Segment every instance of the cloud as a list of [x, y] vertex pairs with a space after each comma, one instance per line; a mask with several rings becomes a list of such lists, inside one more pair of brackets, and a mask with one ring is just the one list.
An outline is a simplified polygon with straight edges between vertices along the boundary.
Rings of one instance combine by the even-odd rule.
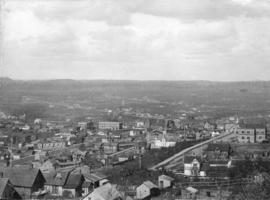
[[150, 15], [176, 18], [179, 20], [187, 21], [200, 19], [211, 20], [222, 20], [231, 17], [245, 16], [252, 17], [260, 17], [269, 16], [270, 10], [270, 2], [267, 0], [218, 0], [220, 1], [212, 0], [171, 0], [167, 1], [161, 0], [87, 0], [69, 1], [63, 4], [63, 0], [57, 0], [55, 1], [37, 1], [40, 3], [34, 3], [33, 8], [35, 15], [43, 19], [49, 20], [60, 19], [58, 20], [77, 19], [83, 19], [97, 21], [104, 21], [110, 25], [126, 25], [130, 23], [130, 19], [133, 14], [140, 13]]
[[270, 6], [270, 2], [267, 0], [253, 0], [248, 1], [238, 0], [221, 0], [217, 1], [215, 0], [180, 0], [182, 1], [174, 0], [167, 1], [159, 0], [148, 0], [143, 3], [139, 9], [142, 12], [159, 16], [175, 17], [181, 20], [190, 20], [203, 19], [210, 20], [225, 19], [229, 17], [234, 17], [243, 15], [248, 16], [254, 17], [269, 16]]
[[270, 62], [270, 36], [269, 3], [265, 0], [177, 0], [162, 1], [158, 0], [90, 0], [68, 1], [26, 1], [11, 1], [7, 2], [5, 17], [5, 72], [7, 76], [18, 78], [54, 78], [129, 79], [164, 79], [168, 80], [191, 79], [230, 80], [266, 79], [270, 77], [266, 72]]

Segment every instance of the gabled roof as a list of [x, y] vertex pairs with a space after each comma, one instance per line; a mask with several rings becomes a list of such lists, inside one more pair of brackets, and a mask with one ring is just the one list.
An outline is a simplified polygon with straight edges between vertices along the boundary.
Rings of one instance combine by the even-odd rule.
[[64, 188], [69, 189], [75, 189], [81, 186], [82, 186], [84, 178], [83, 177], [81, 174], [70, 174], [68, 177], [68, 178], [64, 186]]
[[157, 188], [159, 187], [150, 181], [146, 181], [142, 184], [144, 185], [150, 189]]
[[198, 190], [192, 187], [188, 187], [185, 189], [189, 192], [194, 194], [198, 192]]
[[7, 178], [0, 178], [0, 198], [4, 197], [3, 196], [3, 194], [7, 185], [9, 181], [9, 179]]
[[44, 178], [42, 174], [39, 169], [31, 168], [27, 168], [15, 167], [13, 168], [8, 168], [3, 171], [3, 177], [8, 178], [13, 185], [19, 187], [32, 188], [36, 179], [39, 175], [43, 177], [41, 178]]
[[199, 162], [202, 160], [198, 157], [194, 156], [185, 156], [184, 159], [184, 163], [188, 163], [186, 164], [192, 163], [195, 159]]
[[[122, 195], [116, 188], [116, 186], [110, 184], [106, 184], [102, 186], [97, 188], [89, 195], [87, 196], [94, 200], [111, 200], [119, 198], [123, 197], [122, 196]], [[85, 199], [87, 199], [86, 197]]]
[[67, 180], [70, 173], [68, 172], [56, 172], [58, 173], [53, 173], [47, 174], [45, 175], [46, 183], [45, 183], [46, 185], [59, 186], [64, 186]]
[[89, 188], [92, 184], [90, 182], [84, 181], [83, 186], [82, 184], [82, 188]]
[[175, 179], [166, 175], [162, 175], [158, 177], [160, 178], [158, 179], [161, 179], [169, 181], [173, 181]]
[[108, 177], [107, 176], [101, 173], [97, 172], [96, 173], [88, 174], [83, 174], [84, 177], [88, 180], [92, 182], [96, 182], [104, 179]]

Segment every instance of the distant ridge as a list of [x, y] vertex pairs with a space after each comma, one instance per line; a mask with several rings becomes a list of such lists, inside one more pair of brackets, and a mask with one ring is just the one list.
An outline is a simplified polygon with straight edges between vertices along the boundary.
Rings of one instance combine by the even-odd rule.
[[8, 77], [0, 77], [1, 82], [2, 81], [9, 82], [17, 82], [15, 81], [22, 82], [52, 82], [50, 81], [62, 83], [65, 82], [166, 82], [174, 82], [193, 83], [270, 83], [270, 80], [258, 80], [238, 81], [220, 81], [200, 80], [135, 80], [115, 79], [67, 79], [69, 78], [65, 79], [15, 79]]

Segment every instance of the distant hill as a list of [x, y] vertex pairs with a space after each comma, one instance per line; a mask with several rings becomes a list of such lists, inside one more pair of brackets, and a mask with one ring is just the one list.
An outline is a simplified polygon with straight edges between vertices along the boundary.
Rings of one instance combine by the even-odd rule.
[[[44, 102], [49, 102], [67, 104], [73, 104], [78, 103], [87, 106], [92, 106], [102, 108], [120, 107], [122, 100], [126, 100], [128, 105], [133, 105], [138, 109], [142, 108], [151, 111], [159, 110], [162, 112], [172, 112], [182, 109], [184, 105], [197, 107], [201, 106], [218, 110], [218, 112], [232, 111], [237, 112], [249, 111], [268, 112], [270, 109], [270, 81], [234, 82], [221, 82], [199, 81], [139, 81], [117, 80], [71, 80], [67, 79], [59, 80], [31, 80], [27, 81], [19, 80], [15, 80], [5, 77], [0, 79], [1, 84], [0, 95], [0, 106], [3, 108], [11, 108], [15, 105], [21, 105], [24, 101], [25, 97], [29, 97], [33, 99], [37, 99], [37, 103]], [[171, 106], [171, 104], [175, 104], [182, 101], [183, 105]], [[141, 99], [142, 101], [135, 100]]]

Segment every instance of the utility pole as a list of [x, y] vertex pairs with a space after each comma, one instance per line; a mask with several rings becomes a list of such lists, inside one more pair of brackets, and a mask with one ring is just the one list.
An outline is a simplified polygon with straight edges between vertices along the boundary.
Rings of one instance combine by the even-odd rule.
[[139, 157], [139, 168], [141, 171], [142, 167], [142, 160], [141, 162], [142, 156], [140, 152]]

